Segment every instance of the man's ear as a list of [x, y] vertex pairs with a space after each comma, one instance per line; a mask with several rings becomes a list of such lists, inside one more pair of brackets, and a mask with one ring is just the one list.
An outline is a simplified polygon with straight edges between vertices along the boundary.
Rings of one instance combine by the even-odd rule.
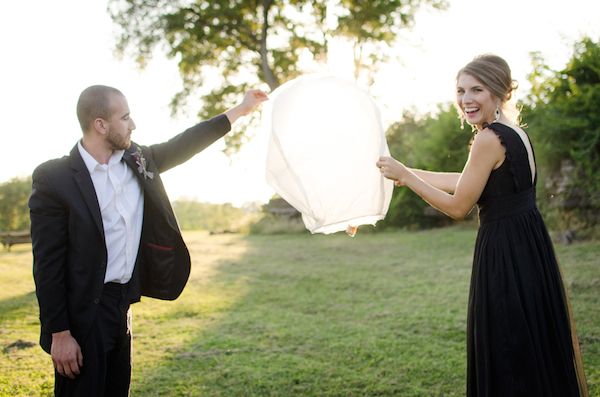
[[93, 129], [100, 134], [105, 135], [106, 135], [107, 131], [107, 123], [104, 119], [100, 118], [96, 118], [93, 122], [92, 125]]

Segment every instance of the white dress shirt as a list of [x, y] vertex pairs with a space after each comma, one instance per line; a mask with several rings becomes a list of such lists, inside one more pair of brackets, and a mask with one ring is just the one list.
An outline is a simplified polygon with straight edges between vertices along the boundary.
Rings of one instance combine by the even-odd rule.
[[101, 213], [107, 251], [107, 267], [104, 282], [126, 283], [130, 280], [134, 267], [140, 243], [143, 216], [144, 196], [139, 182], [130, 167], [122, 161], [124, 150], [115, 151], [109, 160], [108, 164], [100, 164], [91, 156], [79, 141], [78, 149], [90, 174], [95, 190]]

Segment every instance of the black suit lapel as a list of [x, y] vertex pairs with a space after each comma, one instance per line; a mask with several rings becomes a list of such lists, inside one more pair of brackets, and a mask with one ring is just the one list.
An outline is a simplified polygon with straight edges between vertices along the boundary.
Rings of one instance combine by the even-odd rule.
[[92, 215], [93, 220], [102, 236], [104, 240], [104, 231], [100, 209], [95, 189], [88, 170], [79, 152], [77, 145], [71, 150], [70, 159], [71, 166], [75, 172], [74, 174], [74, 178], [85, 202]]

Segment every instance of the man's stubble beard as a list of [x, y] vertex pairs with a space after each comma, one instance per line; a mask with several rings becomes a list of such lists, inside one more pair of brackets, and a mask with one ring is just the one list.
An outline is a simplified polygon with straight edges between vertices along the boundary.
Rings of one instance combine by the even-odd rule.
[[112, 150], [126, 150], [130, 147], [131, 143], [129, 139], [124, 137], [109, 130], [109, 131], [107, 135], [107, 140], [110, 145]]

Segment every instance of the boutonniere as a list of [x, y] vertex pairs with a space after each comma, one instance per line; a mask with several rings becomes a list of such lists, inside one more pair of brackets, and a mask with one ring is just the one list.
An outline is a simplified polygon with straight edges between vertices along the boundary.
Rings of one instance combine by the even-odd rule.
[[144, 179], [153, 179], [154, 175], [154, 173], [147, 170], [146, 165], [146, 160], [140, 147], [136, 145], [136, 150], [132, 155], [135, 160], [137, 167], [138, 172], [142, 175], [143, 175]]

